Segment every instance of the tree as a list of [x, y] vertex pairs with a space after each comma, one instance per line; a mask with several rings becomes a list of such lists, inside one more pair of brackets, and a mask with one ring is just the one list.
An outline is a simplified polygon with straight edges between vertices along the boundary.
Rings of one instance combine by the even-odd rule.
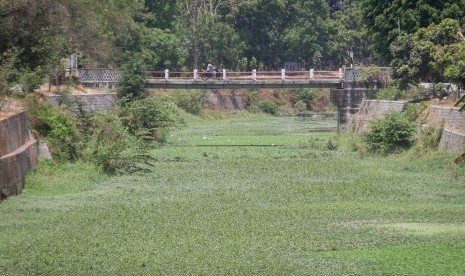
[[131, 101], [144, 98], [147, 96], [147, 92], [145, 88], [145, 81], [146, 77], [145, 74], [146, 66], [144, 61], [140, 53], [128, 53], [127, 61], [124, 65], [122, 69], [122, 74], [120, 82], [118, 84], [118, 96], [119, 98], [127, 101]]
[[330, 63], [337, 63], [336, 67], [339, 67], [342, 61], [337, 59], [334, 53], [337, 49], [337, 27], [334, 23], [330, 21], [329, 12], [329, 8], [326, 1], [311, 1], [295, 0], [290, 2], [288, 13], [295, 18], [290, 20], [289, 24], [283, 32], [284, 46], [283, 52], [286, 60], [300, 61], [302, 65], [307, 64], [314, 68], [330, 67]]
[[19, 47], [22, 51], [20, 58], [22, 66], [34, 70], [38, 68], [45, 72], [52, 72], [57, 68], [64, 67], [61, 60], [72, 53], [80, 53], [81, 62], [94, 66], [116, 66], [121, 64], [124, 51], [137, 27], [133, 19], [138, 12], [143, 8], [139, 0], [103, 0], [99, 1], [87, 0], [36, 0], [32, 1], [16, 0], [2, 1], [2, 10], [0, 18], [0, 53], [12, 47]]
[[373, 39], [375, 50], [379, 57], [386, 61], [390, 61], [392, 58], [389, 47], [394, 40], [399, 36], [398, 30], [405, 34], [413, 34], [419, 29], [430, 25], [434, 23], [437, 24], [444, 19], [449, 18], [457, 19], [464, 17], [465, 7], [465, 0], [448, 0], [438, 1], [434, 0], [416, 1], [406, 1], [396, 0], [392, 1], [384, 0], [363, 0], [362, 6], [364, 15], [365, 23]]
[[403, 35], [396, 39], [390, 47], [393, 59], [391, 63], [392, 73], [393, 77], [399, 81], [399, 86], [404, 89], [407, 84], [416, 84], [422, 81], [435, 83], [445, 81], [445, 71], [453, 62], [452, 56], [457, 48], [455, 44], [456, 42], [455, 32], [458, 27], [458, 21], [450, 19], [445, 19], [438, 25], [432, 24], [426, 28], [421, 28], [412, 35]]
[[255, 7], [241, 10], [235, 21], [235, 27], [242, 40], [246, 42], [246, 49], [244, 53], [247, 58], [256, 57], [258, 61], [264, 64], [269, 68], [279, 69], [285, 61], [295, 61], [303, 65], [313, 66], [313, 58], [317, 52], [321, 54], [321, 64], [325, 67], [329, 67], [335, 63], [339, 66], [342, 62], [336, 52], [340, 50], [337, 35], [337, 26], [331, 20], [327, 1], [321, 0], [310, 1], [298, 0], [285, 1], [281, 0], [260, 0]]
[[[178, 2], [181, 15], [181, 21], [179, 23], [178, 31], [185, 39], [188, 45], [189, 52], [194, 68], [198, 68], [202, 50], [209, 41], [209, 30], [216, 30], [216, 23], [223, 18], [223, 14], [221, 13], [223, 10], [233, 15], [242, 7], [247, 7], [254, 4], [255, 0], [179, 0]], [[228, 47], [234, 47], [234, 44], [228, 44]], [[223, 21], [224, 24], [228, 23]]]
[[337, 42], [337, 49], [333, 52], [343, 56], [334, 58], [332, 59], [341, 60], [345, 64], [352, 63], [349, 56], [350, 50], [353, 54], [353, 63], [360, 64], [368, 65], [379, 62], [374, 57], [372, 46], [373, 42], [369, 36], [367, 28], [365, 28], [363, 21], [364, 15], [362, 11], [362, 1], [358, 0], [348, 1], [343, 2], [338, 0], [339, 1], [334, 1], [338, 7], [343, 6], [343, 10], [336, 11], [333, 15], [338, 31]]
[[[449, 78], [453, 82], [461, 86], [462, 88], [465, 87], [465, 76], [463, 72], [465, 72], [465, 43], [461, 43], [457, 45], [457, 51], [450, 57], [453, 61], [447, 68], [445, 72], [445, 76]], [[456, 107], [460, 107], [460, 111], [465, 111], [465, 95], [455, 104]]]

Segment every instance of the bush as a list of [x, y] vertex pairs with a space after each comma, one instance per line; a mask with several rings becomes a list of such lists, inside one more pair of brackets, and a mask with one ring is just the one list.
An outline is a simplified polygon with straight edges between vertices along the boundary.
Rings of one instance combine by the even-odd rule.
[[390, 88], [385, 88], [380, 90], [378, 93], [376, 98], [379, 100], [387, 100], [396, 101], [402, 98], [402, 91], [394, 87], [388, 87]]
[[277, 110], [277, 115], [280, 116], [291, 116], [293, 115], [292, 110], [288, 110], [290, 109], [285, 105], [280, 105]]
[[249, 108], [254, 106], [258, 103], [259, 99], [258, 91], [256, 90], [245, 90], [243, 92], [246, 98], [247, 105]]
[[122, 110], [122, 121], [127, 128], [130, 134], [140, 138], [154, 142], [165, 142], [167, 131], [183, 122], [178, 108], [172, 103], [159, 97], [157, 98], [148, 98], [132, 102]]
[[170, 94], [174, 100], [177, 106], [187, 112], [194, 115], [200, 115], [201, 113], [205, 98], [203, 90], [176, 90], [170, 93]]
[[385, 118], [376, 120], [371, 123], [369, 132], [368, 132], [363, 135], [363, 139], [366, 144], [369, 151], [374, 153], [389, 154], [401, 150], [408, 149], [413, 144], [413, 135], [416, 128], [415, 124], [410, 122], [403, 113], [389, 112], [385, 114]]
[[307, 110], [310, 110], [311, 108], [311, 103], [317, 96], [316, 90], [314, 89], [307, 89], [301, 88], [303, 89], [299, 89], [298, 93], [299, 91], [298, 101], [303, 101], [306, 105]]
[[68, 113], [66, 111], [51, 107], [43, 100], [37, 96], [31, 94], [26, 97], [25, 102], [25, 106], [28, 111], [30, 125], [33, 130], [46, 141], [48, 142], [53, 158], [63, 161], [66, 160], [76, 160], [79, 156], [80, 136], [73, 117]]
[[152, 158], [146, 154], [148, 147], [139, 140], [130, 135], [124, 126], [119, 116], [114, 112], [110, 112], [105, 114], [96, 116], [94, 120], [93, 131], [93, 136], [89, 144], [90, 158], [93, 163], [102, 168], [104, 172], [111, 175], [116, 174], [131, 173], [150, 170], [151, 162]]
[[426, 100], [431, 98], [431, 91], [428, 89], [427, 88], [410, 85], [405, 91], [406, 95], [405, 99], [416, 101]]
[[427, 117], [427, 112], [428, 104], [425, 102], [421, 103], [408, 104], [407, 107], [404, 112], [405, 115], [409, 121], [414, 122], [421, 124], [425, 122]]
[[419, 145], [422, 149], [429, 150], [437, 150], [442, 136], [444, 125], [443, 123], [441, 126], [437, 128], [438, 127], [429, 126], [422, 129], [420, 134]]
[[145, 73], [146, 67], [144, 63], [143, 58], [136, 54], [135, 54], [129, 58], [127, 62], [123, 65], [121, 75], [121, 79], [118, 84], [117, 92], [120, 99], [126, 99], [130, 101], [137, 99], [144, 98], [147, 96], [147, 92], [145, 88], [145, 83], [146, 77]]
[[22, 71], [19, 77], [19, 82], [23, 88], [26, 93], [32, 93], [43, 84], [43, 74], [41, 71], [37, 70], [37, 71]]
[[269, 100], [263, 100], [258, 103], [258, 107], [259, 107], [261, 111], [269, 114], [276, 115], [278, 111], [278, 106], [273, 102]]
[[360, 76], [359, 77], [359, 81], [371, 83], [372, 82], [376, 82], [380, 81], [381, 77], [380, 76], [380, 68], [375, 66], [369, 66], [361, 68]]
[[298, 113], [307, 111], [307, 104], [302, 100], [297, 101], [294, 105], [294, 108], [297, 113], [298, 111]]

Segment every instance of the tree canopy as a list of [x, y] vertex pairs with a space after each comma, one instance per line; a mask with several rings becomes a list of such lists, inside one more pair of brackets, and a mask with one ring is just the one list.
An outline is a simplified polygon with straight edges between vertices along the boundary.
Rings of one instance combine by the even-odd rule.
[[[257, 69], [276, 70], [282, 68], [287, 61], [297, 63], [299, 68], [334, 69], [354, 63], [358, 66], [374, 64], [393, 67], [393, 76], [405, 84], [423, 81], [437, 81], [450, 80], [462, 82], [458, 73], [462, 70], [463, 55], [454, 36], [457, 30], [464, 23], [465, 0], [426, 1], [322, 0], [105, 0], [0, 0], [0, 66], [16, 68], [17, 72], [32, 71], [40, 75], [53, 74], [63, 69], [63, 60], [72, 53], [78, 54], [80, 66], [93, 67], [122, 67], [135, 56], [140, 57], [146, 68], [180, 70], [204, 69], [209, 59], [219, 67], [232, 70], [246, 70]], [[10, 81], [18, 77], [14, 74], [4, 74]], [[353, 61], [348, 54], [353, 53]]]
[[399, 32], [406, 34], [414, 34], [418, 29], [427, 27], [432, 24], [438, 24], [443, 20], [447, 18], [458, 20], [464, 16], [465, 8], [465, 0], [444, 0], [440, 1], [432, 0], [415, 1], [393, 0], [362, 0], [362, 9], [366, 25], [374, 43], [375, 50], [378, 56], [385, 61], [390, 61], [392, 57], [389, 47], [394, 40], [399, 36]]

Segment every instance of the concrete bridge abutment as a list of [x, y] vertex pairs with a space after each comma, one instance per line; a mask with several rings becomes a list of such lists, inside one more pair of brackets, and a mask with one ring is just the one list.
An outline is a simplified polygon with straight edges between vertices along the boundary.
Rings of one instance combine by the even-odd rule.
[[350, 130], [349, 127], [352, 121], [359, 111], [360, 105], [363, 99], [366, 99], [366, 94], [375, 92], [379, 90], [377, 83], [366, 84], [360, 85], [360, 83], [352, 82], [346, 82], [343, 89], [331, 89], [330, 95], [331, 103], [337, 107], [338, 112], [337, 116], [338, 122], [338, 132], [346, 132]]

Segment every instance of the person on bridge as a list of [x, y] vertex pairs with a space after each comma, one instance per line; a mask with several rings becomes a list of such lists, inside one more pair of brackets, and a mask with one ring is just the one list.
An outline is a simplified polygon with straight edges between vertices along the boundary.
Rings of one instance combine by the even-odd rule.
[[205, 71], [209, 72], [213, 72], [213, 66], [211, 61], [208, 61], [207, 70]]
[[208, 63], [205, 76], [204, 78], [207, 77], [211, 78], [212, 76], [213, 78], [214, 70], [214, 66], [213, 66], [211, 61], [209, 59]]
[[465, 38], [462, 33], [460, 29], [459, 29], [456, 34], [457, 40], [460, 42], [465, 42]]

